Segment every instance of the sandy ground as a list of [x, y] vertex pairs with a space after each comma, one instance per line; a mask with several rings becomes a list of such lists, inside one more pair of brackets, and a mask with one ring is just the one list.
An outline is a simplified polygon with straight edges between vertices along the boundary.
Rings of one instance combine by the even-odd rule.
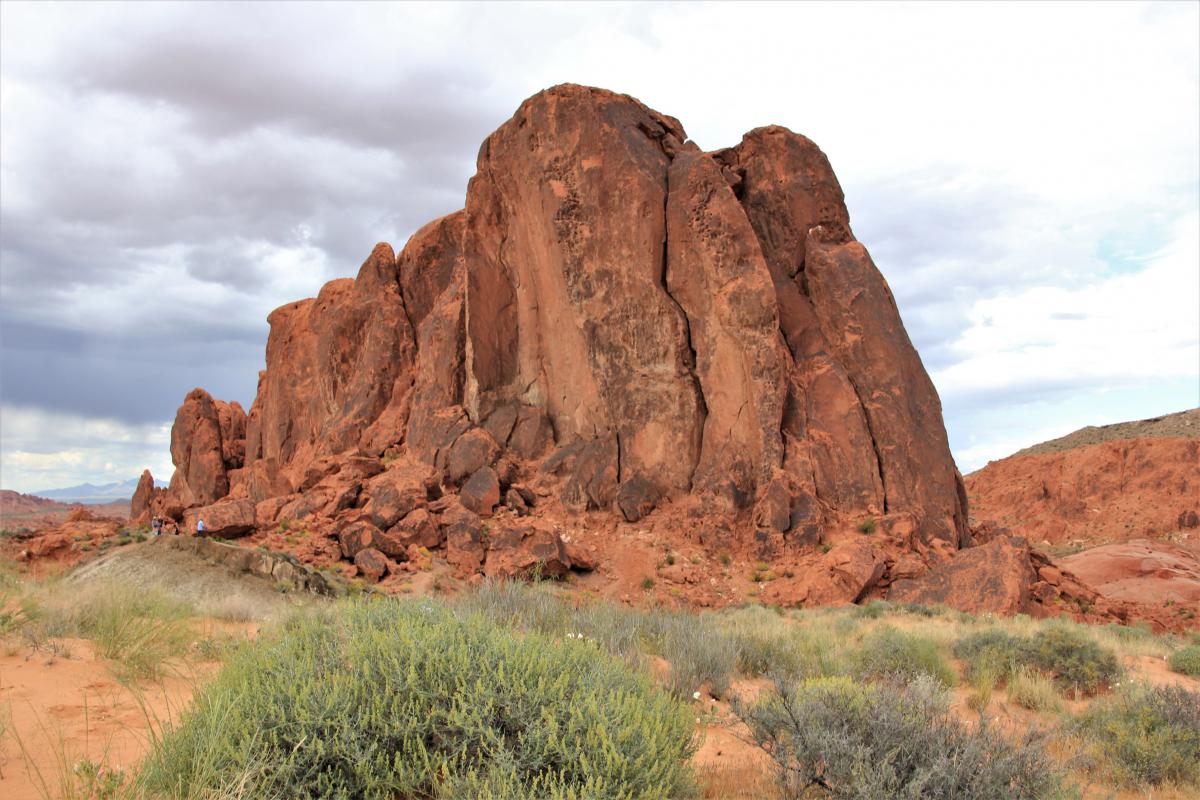
[[149, 748], [149, 728], [176, 717], [186, 707], [197, 684], [216, 672], [218, 664], [194, 664], [188, 671], [153, 684], [147, 684], [131, 689], [115, 681], [105, 660], [94, 658], [90, 642], [83, 640], [60, 640], [65, 651], [59, 658], [43, 653], [31, 655], [28, 650], [0, 656], [0, 703], [11, 715], [11, 727], [19, 739], [5, 737], [0, 755], [0, 796], [9, 800], [22, 800], [60, 796], [60, 776], [84, 758], [118, 768], [135, 765]]
[[[164, 681], [130, 688], [116, 682], [107, 661], [95, 657], [89, 641], [61, 639], [60, 652], [52, 654], [44, 647], [35, 654], [22, 642], [10, 638], [0, 653], [0, 713], [11, 714], [10, 734], [0, 742], [0, 799], [9, 800], [60, 796], [59, 777], [84, 758], [116, 768], [135, 767], [150, 745], [148, 729], [178, 718], [191, 701], [194, 691], [217, 673], [219, 663], [191, 664]], [[268, 583], [244, 575], [237, 576], [179, 551], [169, 551], [146, 544], [110, 553], [86, 566], [70, 579], [82, 582], [113, 577], [170, 590], [201, 606], [230, 599], [273, 617], [301, 600], [277, 593]], [[771, 773], [769, 757], [751, 742], [749, 733], [732, 712], [728, 702], [702, 695], [694, 704], [701, 741], [693, 762], [705, 798], [728, 800], [770, 800], [778, 796]], [[1035, 727], [1050, 728], [1061, 722], [1055, 715], [1035, 713], [1006, 703], [1003, 689], [997, 690], [986, 713], [1013, 734]], [[1163, 658], [1127, 656], [1122, 659], [1131, 677], [1157, 685], [1180, 683], [1200, 692], [1200, 681], [1170, 672]], [[1193, 794], [1168, 788], [1144, 792], [1089, 785], [1084, 798], [1181, 800]], [[203, 619], [199, 636], [215, 632], [241, 637], [256, 635], [257, 623], [218, 622]], [[954, 689], [951, 708], [966, 722], [977, 722], [980, 715], [968, 707], [969, 687]], [[748, 699], [770, 687], [765, 679], [735, 681], [729, 693]], [[652, 673], [665, 677], [670, 666], [656, 657], [648, 663]], [[920, 624], [899, 616], [888, 623], [903, 628]], [[639, 547], [634, 558], [644, 562], [651, 553]], [[634, 583], [622, 588], [631, 594], [645, 591]], [[1084, 710], [1085, 703], [1067, 702], [1074, 713]]]

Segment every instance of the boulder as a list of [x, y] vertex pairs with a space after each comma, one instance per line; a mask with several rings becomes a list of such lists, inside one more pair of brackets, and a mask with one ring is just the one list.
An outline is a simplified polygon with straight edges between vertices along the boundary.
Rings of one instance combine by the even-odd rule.
[[629, 522], [637, 522], [651, 512], [655, 507], [661, 495], [659, 488], [650, 480], [638, 475], [622, 483], [616, 492], [616, 502], [625, 520]]
[[446, 545], [446, 560], [462, 575], [470, 575], [480, 572], [487, 554], [487, 538], [482, 521], [478, 516], [456, 503], [442, 515]]
[[390, 555], [406, 551], [410, 545], [430, 549], [439, 547], [443, 540], [443, 534], [433, 516], [426, 509], [415, 509], [387, 531], [386, 536], [387, 547], [384, 551]]
[[970, 613], [991, 613], [1012, 614], [1029, 612], [1031, 586], [1038, 578], [1033, 566], [1028, 542], [1020, 536], [996, 537], [986, 544], [959, 551], [951, 558], [919, 577], [893, 581], [887, 599], [896, 602], [917, 603], [925, 605], [945, 605]]
[[514, 526], [495, 529], [489, 536], [487, 553], [483, 570], [485, 575], [492, 578], [526, 578], [538, 574], [543, 577], [559, 578], [565, 576], [571, 565], [560, 536], [554, 532], [530, 526]]
[[358, 551], [353, 560], [360, 574], [368, 580], [375, 582], [381, 579], [388, 571], [388, 562], [386, 556], [378, 550], [369, 547]]
[[473, 428], [464, 433], [450, 446], [445, 461], [445, 473], [447, 480], [454, 484], [459, 484], [485, 466], [492, 466], [501, 453], [500, 448], [491, 434], [483, 428]]
[[190, 509], [185, 512], [183, 520], [183, 528], [185, 532], [196, 533], [198, 520], [203, 520], [205, 525], [204, 535], [221, 538], [232, 538], [245, 535], [253, 532], [256, 524], [256, 504], [250, 499], [226, 500], [209, 505]]
[[484, 517], [491, 516], [494, 509], [499, 503], [501, 487], [497, 473], [490, 467], [486, 466], [477, 470], [462, 488], [459, 495], [461, 504], [471, 511]]
[[360, 521], [344, 526], [338, 531], [337, 536], [342, 555], [345, 559], [353, 559], [361, 550], [376, 547], [387, 552], [381, 545], [382, 539], [381, 531], [368, 521]]

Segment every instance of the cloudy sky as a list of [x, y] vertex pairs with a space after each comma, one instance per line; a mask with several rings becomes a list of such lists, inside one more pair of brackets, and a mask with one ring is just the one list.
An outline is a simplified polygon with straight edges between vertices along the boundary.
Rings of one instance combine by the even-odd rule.
[[377, 240], [401, 245], [422, 222], [460, 207], [480, 141], [534, 92], [562, 81], [598, 85], [631, 94], [679, 120], [705, 150], [735, 144], [749, 128], [776, 122], [810, 136], [827, 152], [843, 184], [854, 228], [891, 284], [912, 337], [940, 391], [953, 451], [963, 471], [1077, 427], [1156, 415], [1200, 405], [1200, 22], [1197, 3], [869, 4], [337, 5], [2, 3], [0, 22], [0, 486], [21, 491], [127, 479], [149, 466], [161, 481], [169, 477], [168, 427], [185, 392], [198, 385], [249, 407], [262, 366], [268, 311], [355, 271]]

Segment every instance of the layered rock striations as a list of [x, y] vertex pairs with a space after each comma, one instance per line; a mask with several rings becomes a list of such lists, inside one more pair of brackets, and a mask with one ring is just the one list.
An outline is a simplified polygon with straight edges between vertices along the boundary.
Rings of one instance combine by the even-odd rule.
[[[535, 561], [551, 571], [585, 563], [543, 523], [556, 513], [604, 512], [636, 520], [664, 505], [691, 503], [701, 517], [726, 519], [731, 530], [782, 547], [815, 545], [829, 527], [870, 516], [923, 542], [958, 548], [968, 541], [965, 492], [948, 449], [937, 395], [906, 333], [886, 282], [852, 232], [841, 189], [826, 157], [810, 140], [777, 126], [753, 130], [735, 147], [707, 154], [688, 140], [680, 123], [627, 96], [565, 84], [535, 95], [483, 143], [464, 209], [421, 228], [398, 255], [378, 244], [354, 279], [333, 280], [315, 298], [289, 304], [271, 313], [266, 368], [248, 416], [196, 389], [180, 408], [171, 440], [176, 471], [169, 490], [150, 504], [178, 519], [225, 503], [239, 506], [210, 513], [244, 526], [249, 506], [259, 527], [306, 519], [338, 539], [344, 558], [362, 557], [373, 575], [409, 556], [411, 547], [446, 547], [453, 563], [506, 570]], [[513, 522], [485, 537], [480, 520], [501, 513]]]

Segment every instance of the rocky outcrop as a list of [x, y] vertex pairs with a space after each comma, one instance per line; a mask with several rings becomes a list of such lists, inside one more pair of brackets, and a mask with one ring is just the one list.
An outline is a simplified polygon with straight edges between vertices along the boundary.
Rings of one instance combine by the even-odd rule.
[[[1036, 542], [1088, 544], [1143, 538], [1192, 538], [1200, 535], [1197, 516], [1200, 511], [1200, 437], [1158, 437], [1108, 441], [1023, 455], [1017, 454], [990, 464], [965, 478], [974, 518], [1003, 526]], [[1193, 414], [1196, 435], [1200, 435], [1200, 414]]]
[[[825, 155], [809, 139], [776, 126], [750, 131], [736, 147], [708, 154], [689, 142], [681, 124], [627, 96], [566, 84], [536, 94], [482, 144], [463, 210], [425, 225], [395, 257], [389, 245], [377, 245], [354, 279], [333, 280], [315, 298], [287, 304], [271, 313], [266, 363], [248, 419], [197, 390], [181, 406], [171, 441], [176, 470], [164, 509], [177, 519], [187, 510], [235, 503], [241, 521], [253, 505], [258, 527], [310, 520], [350, 559], [369, 548], [401, 561], [408, 546], [444, 548], [458, 568], [500, 575], [527, 574], [533, 566], [556, 575], [575, 565], [555, 530], [537, 520], [599, 512], [635, 525], [677, 503], [695, 502], [696, 514], [765, 551], [813, 549], [825, 528], [868, 516], [906, 521], [917, 541], [957, 548], [967, 542], [965, 495], [948, 449], [937, 396], [905, 331], [887, 284], [851, 230], [841, 190]], [[854, 601], [881, 579], [887, 563], [876, 553], [839, 551], [823, 568], [830, 596]], [[356, 459], [388, 468], [376, 477], [343, 467]], [[368, 555], [360, 567], [380, 575], [380, 560]]]
[[149, 524], [152, 514], [152, 506], [155, 500], [164, 490], [156, 488], [152, 473], [148, 470], [144, 470], [139, 480], [130, 504], [130, 523], [134, 525]]
[[1165, 542], [1135, 540], [1128, 542], [1097, 547], [1061, 558], [1056, 564], [1109, 600], [1158, 605], [1190, 604], [1200, 606], [1200, 558], [1188, 550]]
[[994, 612], [1006, 614], [1026, 613], [1030, 611], [1031, 589], [1038, 576], [1034, 569], [1028, 542], [1018, 537], [1000, 537], [986, 544], [964, 550], [948, 561], [918, 578], [897, 581], [892, 586], [888, 596], [891, 601], [928, 605], [946, 605], [971, 613]]

